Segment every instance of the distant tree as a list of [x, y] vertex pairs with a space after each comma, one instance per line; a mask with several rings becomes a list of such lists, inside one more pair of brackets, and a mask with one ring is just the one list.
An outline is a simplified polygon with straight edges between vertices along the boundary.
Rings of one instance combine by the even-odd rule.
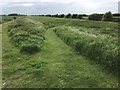
[[56, 15], [53, 15], [53, 17], [58, 17], [58, 14], [54, 14]]
[[40, 16], [44, 16], [46, 15], [42, 15]]
[[54, 17], [54, 15], [51, 15], [51, 17]]
[[113, 20], [113, 16], [111, 12], [109, 11], [110, 12], [106, 12], [103, 16], [102, 20], [105, 21], [112, 21]]
[[77, 14], [73, 14], [71, 17], [71, 18], [76, 19], [77, 19], [78, 14], [77, 16]]
[[89, 21], [90, 20], [101, 21], [102, 20], [102, 16], [100, 14], [94, 13], [96, 14], [92, 14], [88, 16]]
[[52, 15], [48, 14], [44, 16], [51, 17], [51, 16]]
[[64, 18], [66, 16], [63, 14], [58, 15], [59, 18]]
[[12, 14], [8, 14], [8, 16], [28, 16], [26, 15], [14, 13], [10, 13]]
[[80, 15], [83, 16], [87, 16], [89, 15], [83, 14]]
[[58, 17], [58, 14], [56, 14], [55, 17]]
[[120, 16], [120, 13], [116, 13], [114, 14], [112, 15], [116, 17]]
[[16, 13], [10, 13], [12, 14], [8, 14], [8, 16], [18, 16], [18, 14]]
[[77, 15], [78, 20], [79, 19], [82, 19], [82, 15], [78, 14], [80, 15]]
[[71, 14], [69, 13], [64, 17], [67, 18], [71, 18]]

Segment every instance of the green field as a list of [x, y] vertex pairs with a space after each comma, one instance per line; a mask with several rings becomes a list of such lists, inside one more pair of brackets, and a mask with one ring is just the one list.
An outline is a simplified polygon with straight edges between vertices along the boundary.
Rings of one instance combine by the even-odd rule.
[[118, 47], [119, 49], [118, 40], [118, 24], [114, 22], [93, 21], [85, 20], [73, 19], [55, 18], [35, 16], [23, 16], [16, 19], [12, 19], [11, 21], [7, 21], [2, 24], [2, 72], [3, 88], [117, 88], [118, 86], [117, 68], [118, 54]]

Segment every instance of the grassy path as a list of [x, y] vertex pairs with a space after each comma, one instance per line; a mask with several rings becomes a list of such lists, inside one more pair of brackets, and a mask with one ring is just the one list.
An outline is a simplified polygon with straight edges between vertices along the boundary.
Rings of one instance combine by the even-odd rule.
[[[3, 40], [5, 40], [4, 44], [3, 42], [5, 54], [4, 52], [3, 55], [3, 83], [4, 83], [3, 87], [34, 87], [34, 88], [38, 87], [43, 88], [48, 87], [46, 88], [64, 87], [68, 88], [73, 87], [85, 88], [89, 87], [102, 87], [100, 88], [107, 87], [117, 87], [117, 79], [115, 78], [110, 74], [102, 72], [102, 68], [98, 66], [92, 62], [86, 59], [86, 58], [79, 55], [70, 47], [65, 44], [61, 39], [56, 36], [56, 35], [51, 28], [50, 30], [47, 31], [45, 35], [46, 39], [44, 44], [43, 47], [42, 51], [36, 54], [32, 55], [26, 55], [22, 53], [19, 52], [15, 47], [13, 48], [9, 41], [7, 34], [8, 33], [4, 31], [4, 33]], [[7, 28], [5, 26], [4, 30]]]

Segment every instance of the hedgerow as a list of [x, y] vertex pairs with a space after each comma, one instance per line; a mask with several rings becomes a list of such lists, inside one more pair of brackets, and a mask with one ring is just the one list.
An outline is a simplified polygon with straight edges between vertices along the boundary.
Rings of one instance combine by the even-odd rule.
[[89, 21], [90, 20], [101, 21], [102, 19], [102, 15], [95, 13], [96, 14], [92, 14], [88, 16]]

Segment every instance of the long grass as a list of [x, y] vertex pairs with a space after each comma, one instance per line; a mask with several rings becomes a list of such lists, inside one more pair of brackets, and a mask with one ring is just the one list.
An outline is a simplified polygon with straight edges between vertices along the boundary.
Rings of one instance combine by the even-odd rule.
[[20, 18], [16, 20], [11, 22], [8, 27], [8, 30], [9, 36], [15, 45], [15, 46], [20, 48], [21, 51], [32, 53], [40, 51], [42, 47], [42, 44], [45, 38], [44, 35], [45, 30], [43, 25], [39, 23], [40, 24], [37, 24], [33, 22], [26, 18], [22, 19], [23, 18]]
[[89, 57], [90, 59], [95, 61], [95, 62], [100, 64], [104, 66], [106, 68], [104, 69], [109, 68], [112, 70], [113, 70], [117, 71], [117, 67], [115, 66], [117, 66], [118, 54], [118, 44], [116, 40], [115, 42], [115, 39], [110, 36], [106, 35], [99, 34], [99, 35], [94, 34], [94, 33], [79, 31], [79, 29], [77, 29], [65, 26], [61, 26], [54, 28], [54, 30], [59, 37], [63, 40], [66, 42], [64, 43], [66, 43], [72, 47], [78, 52], [82, 55]]

